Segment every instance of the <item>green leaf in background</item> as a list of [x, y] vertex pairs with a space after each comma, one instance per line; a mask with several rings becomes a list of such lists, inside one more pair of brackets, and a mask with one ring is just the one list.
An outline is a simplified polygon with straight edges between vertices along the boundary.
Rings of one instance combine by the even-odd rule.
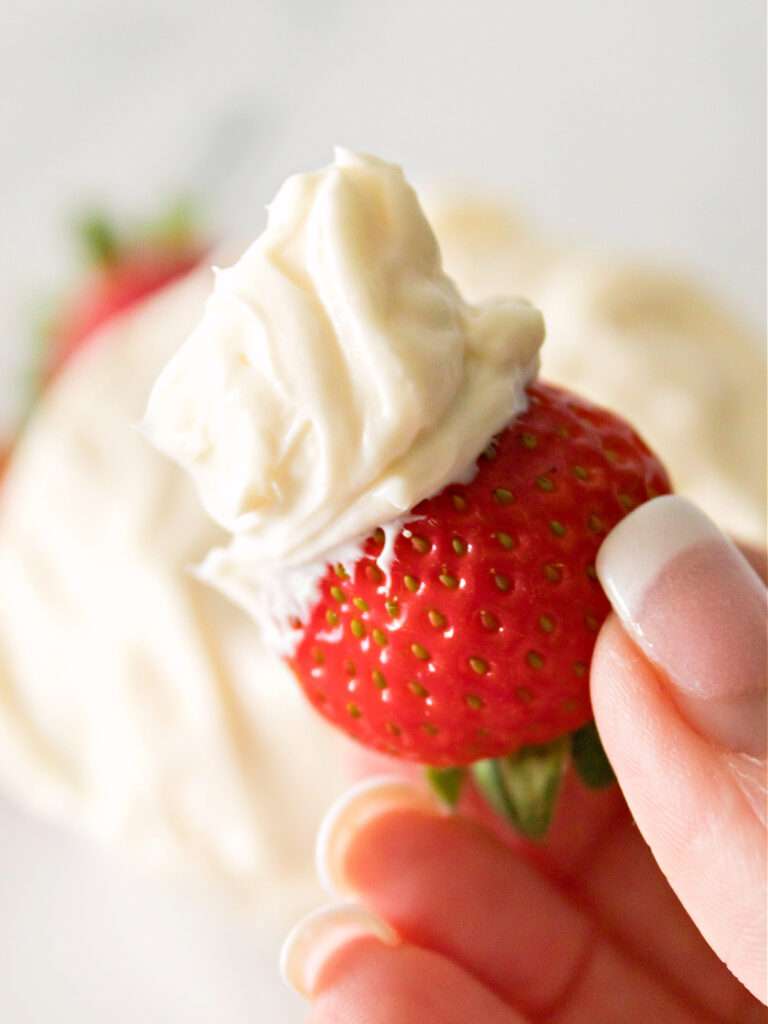
[[191, 198], [182, 196], [169, 203], [159, 216], [148, 227], [148, 233], [166, 245], [178, 248], [184, 248], [193, 243], [198, 234], [199, 220], [198, 204], [194, 202]]
[[77, 233], [80, 243], [80, 247], [84, 254], [88, 263], [93, 266], [102, 266], [113, 262], [120, 247], [120, 237], [114, 225], [108, 218], [98, 211], [94, 211], [83, 216], [77, 224]]

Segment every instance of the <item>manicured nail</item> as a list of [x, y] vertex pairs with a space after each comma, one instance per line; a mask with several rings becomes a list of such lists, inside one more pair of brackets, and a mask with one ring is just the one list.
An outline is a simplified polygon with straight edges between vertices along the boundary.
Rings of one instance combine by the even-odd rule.
[[361, 906], [350, 904], [342, 904], [323, 907], [307, 915], [290, 932], [283, 945], [280, 960], [280, 972], [285, 983], [306, 998], [311, 998], [323, 967], [335, 952], [350, 941], [365, 936], [373, 936], [389, 947], [400, 943], [397, 934], [385, 921]]
[[379, 776], [363, 780], [342, 794], [329, 808], [320, 826], [316, 844], [316, 870], [321, 883], [330, 895], [345, 897], [353, 893], [345, 874], [345, 862], [347, 850], [354, 835], [361, 827], [380, 815], [394, 808], [411, 807], [438, 814], [438, 805], [428, 794], [406, 780], [396, 776]]
[[730, 749], [762, 757], [766, 750], [766, 666], [768, 658], [766, 588], [735, 546], [693, 503], [678, 496], [664, 496], [641, 506], [619, 523], [605, 540], [598, 554], [597, 572], [606, 593], [628, 632], [668, 682], [670, 695], [687, 721], [707, 738]]

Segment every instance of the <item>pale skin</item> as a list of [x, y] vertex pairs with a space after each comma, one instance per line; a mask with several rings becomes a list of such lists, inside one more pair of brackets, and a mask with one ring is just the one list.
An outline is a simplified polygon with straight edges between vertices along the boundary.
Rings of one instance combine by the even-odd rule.
[[[471, 799], [453, 817], [414, 806], [393, 806], [357, 828], [344, 853], [343, 873], [354, 898], [393, 926], [401, 941], [392, 947], [367, 934], [339, 946], [322, 965], [311, 992], [310, 1024], [564, 1024], [658, 1022], [666, 1024], [757, 1024], [765, 1021], [765, 887], [765, 759], [713, 746], [683, 719], [667, 694], [656, 670], [613, 614], [600, 632], [591, 674], [593, 702], [600, 732], [622, 787], [590, 792], [572, 777], [566, 779], [562, 811], [545, 846], [518, 842]], [[745, 552], [765, 580], [763, 557]]]

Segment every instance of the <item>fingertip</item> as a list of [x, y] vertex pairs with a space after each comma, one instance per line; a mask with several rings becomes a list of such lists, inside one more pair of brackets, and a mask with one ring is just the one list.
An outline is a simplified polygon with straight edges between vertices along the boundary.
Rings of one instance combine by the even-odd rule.
[[339, 949], [355, 940], [364, 937], [371, 937], [388, 946], [397, 945], [400, 939], [388, 923], [364, 907], [352, 904], [341, 904], [321, 907], [307, 915], [297, 923], [285, 939], [280, 956], [280, 973], [285, 984], [307, 999], [313, 998], [324, 967]]
[[399, 809], [415, 809], [428, 813], [438, 813], [438, 806], [428, 793], [407, 779], [392, 774], [362, 780], [343, 793], [326, 812], [318, 831], [315, 852], [316, 870], [321, 883], [330, 896], [350, 897], [354, 890], [347, 876], [346, 857], [349, 848], [360, 831], [381, 815]]
[[766, 752], [766, 665], [768, 661], [766, 589], [741, 553], [691, 501], [669, 494], [641, 506], [624, 519], [607, 537], [598, 554], [596, 571], [625, 629], [658, 672], [660, 682], [690, 725], [713, 743], [762, 758]]
[[765, 998], [765, 937], [766, 837], [764, 819], [766, 792], [766, 763], [750, 755], [734, 753], [712, 742], [684, 718], [655, 667], [626, 631], [616, 615], [610, 615], [598, 636], [591, 672], [592, 701], [599, 733], [635, 822], [681, 902], [713, 949], [757, 998]]

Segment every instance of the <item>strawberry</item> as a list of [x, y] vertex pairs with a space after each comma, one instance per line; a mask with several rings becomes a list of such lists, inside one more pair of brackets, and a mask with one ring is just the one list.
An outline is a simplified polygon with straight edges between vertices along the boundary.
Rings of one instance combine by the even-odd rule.
[[[319, 585], [319, 596], [305, 620], [292, 622], [298, 641], [288, 660], [311, 703], [331, 722], [364, 745], [397, 757], [448, 770], [479, 761], [475, 775], [498, 806], [508, 802], [510, 768], [516, 762], [525, 787], [540, 785], [525, 775], [537, 760], [562, 766], [564, 738], [574, 733], [583, 775], [589, 776], [596, 757], [587, 674], [595, 638], [610, 606], [595, 576], [594, 561], [603, 536], [633, 507], [671, 489], [664, 468], [633, 430], [615, 416], [555, 387], [539, 383], [528, 389], [528, 408], [498, 435], [479, 458], [472, 482], [452, 485], [416, 506], [395, 540], [391, 565], [378, 565], [385, 537], [380, 529], [366, 541], [356, 565], [328, 567]], [[456, 773], [434, 772], [433, 781], [454, 787]], [[516, 821], [530, 835], [541, 831], [542, 821]], [[541, 785], [552, 788], [549, 769]]]
[[[121, 236], [109, 222], [99, 215], [88, 217], [79, 226], [80, 244], [89, 267], [77, 282], [72, 295], [61, 303], [53, 316], [45, 317], [40, 338], [41, 351], [31, 368], [21, 420], [29, 414], [47, 385], [76, 351], [93, 336], [98, 328], [113, 318], [126, 313], [130, 307], [193, 269], [200, 261], [207, 250], [194, 227], [188, 204], [179, 204], [170, 208], [157, 222], [127, 237]], [[15, 437], [11, 436], [0, 444], [0, 478], [11, 456]], [[19, 431], [22, 423], [15, 424], [12, 436]]]
[[90, 274], [81, 282], [75, 294], [63, 306], [49, 326], [50, 342], [47, 371], [53, 374], [99, 326], [124, 312], [134, 304], [191, 270], [201, 259], [204, 249], [193, 236], [186, 209], [178, 209], [163, 220], [158, 227], [135, 238], [121, 240], [111, 225], [100, 216], [90, 217], [81, 226], [82, 242], [91, 264]]

